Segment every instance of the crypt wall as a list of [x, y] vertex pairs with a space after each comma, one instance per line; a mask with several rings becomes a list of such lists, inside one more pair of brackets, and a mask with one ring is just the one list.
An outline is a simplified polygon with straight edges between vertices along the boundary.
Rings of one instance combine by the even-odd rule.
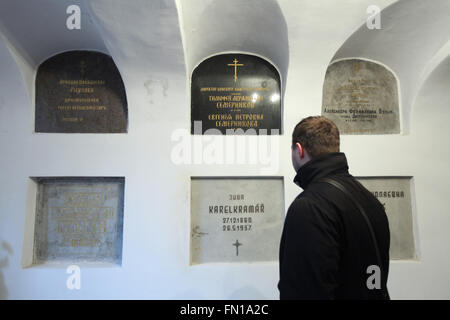
[[[401, 100], [402, 133], [392, 135], [341, 136], [341, 148], [348, 157], [351, 173], [356, 176], [412, 176], [414, 228], [417, 254], [416, 261], [391, 261], [389, 286], [392, 299], [450, 298], [449, 256], [445, 245], [450, 239], [447, 228], [450, 224], [450, 200], [446, 195], [450, 154], [444, 143], [450, 134], [448, 105], [449, 99], [448, 18], [450, 7], [445, 1], [433, 1], [433, 6], [415, 1], [340, 1], [339, 5], [334, 1], [264, 1], [263, 5], [238, 6], [237, 1], [199, 1], [193, 6], [190, 1], [115, 1], [98, 0], [82, 3], [82, 11], [86, 13], [86, 29], [69, 33], [64, 27], [66, 2], [53, 6], [48, 0], [41, 3], [46, 14], [35, 14], [20, 1], [2, 2], [0, 55], [0, 223], [0, 262], [0, 283], [1, 297], [13, 299], [24, 298], [92, 299], [99, 298], [277, 299], [278, 262], [203, 265], [189, 266], [190, 208], [190, 176], [276, 176], [284, 178], [284, 205], [285, 209], [301, 190], [291, 182], [294, 175], [290, 158], [290, 133], [295, 124], [304, 117], [321, 113], [323, 82], [328, 65], [335, 60], [352, 57], [371, 59], [389, 67], [399, 80]], [[177, 129], [189, 132], [190, 120], [189, 80], [194, 67], [205, 58], [215, 54], [234, 50], [258, 54], [270, 60], [279, 69], [283, 84], [283, 134], [275, 148], [280, 160], [271, 167], [266, 164], [175, 164], [172, 155]], [[33, 196], [31, 176], [125, 176], [125, 190], [122, 265], [117, 267], [82, 268], [82, 290], [66, 290], [66, 268], [22, 267], [25, 221]], [[110, 54], [119, 69], [125, 85], [128, 102], [128, 132], [124, 134], [35, 134], [31, 128], [34, 121], [32, 91], [37, 65], [54, 53], [80, 48], [97, 50]], [[382, 9], [381, 30], [366, 30], [367, 7], [373, 3]]]

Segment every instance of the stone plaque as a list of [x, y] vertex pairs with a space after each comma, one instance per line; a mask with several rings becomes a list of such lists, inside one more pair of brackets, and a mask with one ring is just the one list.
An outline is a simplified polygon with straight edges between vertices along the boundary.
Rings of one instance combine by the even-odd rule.
[[191, 134], [233, 134], [233, 130], [242, 129], [237, 132], [243, 135], [242, 130], [249, 134], [280, 134], [281, 128], [281, 107], [280, 76], [274, 66], [264, 59], [252, 55], [242, 54], [222, 54], [203, 61], [193, 72], [191, 82]]
[[237, 178], [223, 177], [211, 178], [191, 178], [191, 264], [216, 263], [224, 262], [228, 263], [245, 262], [278, 261], [279, 244], [284, 220], [284, 194], [283, 179], [274, 177], [266, 178]]
[[36, 79], [35, 132], [72, 133], [122, 133], [127, 132], [127, 119], [128, 115], [126, 94], [123, 82], [119, 72], [111, 56], [98, 52], [86, 51], [70, 51], [53, 56], [41, 64], [38, 69]]
[[124, 178], [99, 178], [88, 177], [84, 178], [34, 178], [38, 185], [37, 192], [37, 203], [35, 223], [35, 231], [33, 257], [33, 264], [40, 264], [48, 262], [101, 262], [121, 264], [122, 248], [123, 213], [124, 191]]
[[407, 260], [416, 259], [415, 243], [414, 239], [411, 188], [411, 178], [407, 177], [361, 177], [357, 178], [367, 189], [373, 193], [384, 206], [388, 217], [391, 237], [390, 246], [390, 260]]
[[334, 62], [328, 67], [323, 88], [323, 94], [322, 115], [334, 121], [342, 134], [395, 134], [400, 133], [399, 114], [399, 97], [396, 79], [392, 72], [383, 66], [373, 62], [356, 59]]

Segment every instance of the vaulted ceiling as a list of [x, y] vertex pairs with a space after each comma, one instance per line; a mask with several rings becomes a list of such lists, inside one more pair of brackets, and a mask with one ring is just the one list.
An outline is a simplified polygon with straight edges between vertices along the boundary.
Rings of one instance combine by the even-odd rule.
[[[76, 1], [82, 12], [82, 29], [74, 31], [65, 28], [66, 8], [75, 2], [67, 0], [56, 1], [48, 0], [35, 1], [32, 6], [27, 0], [2, 0], [0, 4], [0, 31], [23, 75], [31, 96], [36, 67], [46, 59], [59, 52], [77, 49], [97, 50], [111, 55], [122, 72], [127, 87], [131, 87], [137, 75], [148, 72], [189, 78], [192, 71], [202, 60], [217, 53], [235, 51], [257, 54], [271, 61], [279, 70], [284, 84], [283, 89], [296, 81], [322, 82], [328, 63], [340, 59], [352, 57], [366, 58], [383, 64], [393, 71], [399, 79], [403, 111], [404, 130], [408, 132], [411, 109], [418, 91], [428, 76], [450, 53], [450, 2], [446, 0], [423, 1], [419, 0], [362, 0], [358, 1], [348, 0], [301, 0], [297, 1], [281, 0], [158, 0], [154, 1], [136, 0], [125, 1], [109, 0]], [[381, 30], [371, 30], [366, 27], [367, 9], [371, 4], [381, 8]], [[313, 69], [315, 73], [313, 78], [301, 79], [303, 71]]]

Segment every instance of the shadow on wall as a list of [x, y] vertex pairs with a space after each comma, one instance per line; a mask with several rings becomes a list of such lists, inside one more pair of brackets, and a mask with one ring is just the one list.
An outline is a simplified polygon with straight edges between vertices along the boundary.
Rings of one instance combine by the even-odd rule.
[[[0, 300], [6, 300], [8, 297], [8, 291], [5, 283], [5, 279], [2, 272], [2, 269], [7, 267], [9, 262], [9, 255], [13, 256], [13, 250], [11, 246], [6, 242], [2, 241], [1, 245], [0, 264]], [[6, 251], [6, 255], [4, 254]]]
[[[188, 22], [184, 25], [187, 59], [191, 73], [195, 66], [207, 57], [223, 52], [238, 51], [252, 54], [256, 54], [268, 59], [278, 67], [284, 85], [285, 84], [289, 62], [289, 54], [288, 31], [286, 21], [279, 5], [276, 0], [249, 0], [245, 1], [237, 0], [224, 1], [220, 0], [213, 0], [203, 9], [197, 20]], [[283, 85], [283, 94], [285, 86]]]

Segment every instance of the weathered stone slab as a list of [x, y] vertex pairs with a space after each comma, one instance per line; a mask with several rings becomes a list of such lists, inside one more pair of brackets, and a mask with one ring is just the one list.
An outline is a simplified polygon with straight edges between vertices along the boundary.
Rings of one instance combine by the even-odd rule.
[[391, 260], [409, 260], [417, 258], [416, 254], [413, 227], [412, 199], [411, 194], [411, 178], [407, 177], [361, 177], [357, 178], [367, 189], [373, 193], [384, 206], [388, 217], [391, 237], [390, 248], [390, 256]]
[[383, 66], [373, 62], [357, 59], [350, 59], [334, 62], [327, 68], [323, 90], [322, 115], [334, 121], [342, 134], [395, 134], [400, 133], [399, 112], [399, 97], [397, 83], [394, 74]]
[[216, 178], [191, 178], [191, 264], [230, 262], [245, 262], [274, 261], [278, 260], [279, 243], [284, 219], [284, 192], [282, 178], [237, 178], [220, 177]]
[[122, 248], [124, 178], [76, 178], [35, 178], [38, 185], [37, 192], [37, 206], [36, 210], [33, 264], [40, 264], [48, 262], [104, 262], [121, 264]]

